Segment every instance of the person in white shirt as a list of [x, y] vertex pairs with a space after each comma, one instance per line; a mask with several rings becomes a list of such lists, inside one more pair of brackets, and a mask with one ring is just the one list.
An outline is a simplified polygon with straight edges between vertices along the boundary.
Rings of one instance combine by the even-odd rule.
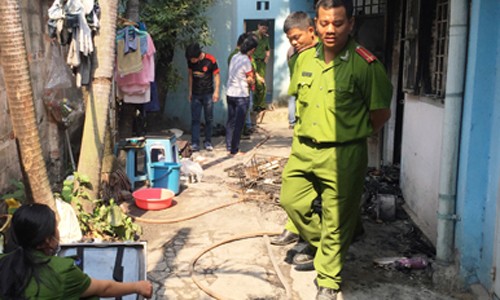
[[226, 147], [230, 155], [236, 155], [241, 154], [239, 147], [241, 135], [244, 126], [246, 113], [249, 105], [250, 97], [250, 89], [255, 83], [255, 72], [252, 66], [251, 57], [257, 46], [257, 41], [254, 36], [250, 36], [245, 39], [240, 47], [240, 51], [232, 57], [229, 66], [229, 72], [227, 84], [227, 93], [228, 117], [226, 125]]

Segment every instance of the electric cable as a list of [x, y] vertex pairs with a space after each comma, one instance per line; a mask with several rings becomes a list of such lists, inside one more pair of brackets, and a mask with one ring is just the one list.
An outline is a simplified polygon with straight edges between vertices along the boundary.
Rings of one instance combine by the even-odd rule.
[[[257, 232], [242, 234], [232, 237], [214, 244], [202, 250], [195, 256], [191, 262], [190, 267], [191, 278], [196, 285], [207, 294], [212, 297], [216, 299], [222, 300], [227, 299], [221, 295], [209, 288], [204, 285], [196, 278], [195, 271], [195, 266], [197, 261], [206, 253], [222, 245], [239, 240], [257, 237], [261, 236], [274, 235], [280, 234], [280, 232], [270, 232], [265, 231], [261, 232]], [[276, 266], [274, 271], [276, 271], [281, 282], [283, 276], [281, 272], [276, 270]], [[285, 283], [284, 285], [282, 281], [283, 286], [287, 289]], [[274, 267], [276, 262], [273, 262]]]
[[[275, 257], [271, 250], [269, 238], [270, 235], [278, 235], [282, 232], [275, 232], [261, 231], [237, 235], [217, 243], [213, 244], [199, 252], [192, 260], [190, 264], [190, 271], [192, 280], [198, 287], [208, 295], [216, 299], [225, 300], [224, 296], [220, 295], [215, 291], [204, 285], [201, 281], [196, 278], [195, 267], [197, 261], [206, 253], [222, 245], [239, 240], [258, 237], [262, 236], [268, 252], [268, 254], [276, 274], [285, 290], [286, 299], [292, 299], [291, 289], [279, 267]], [[189, 220], [214, 211], [223, 208], [248, 201], [259, 201], [256, 199], [247, 199], [242, 196], [242, 190], [238, 190], [239, 196], [239, 200], [219, 205], [185, 217], [173, 219], [156, 219], [144, 218], [134, 215], [127, 211], [126, 214], [134, 219], [135, 221], [150, 224], [171, 224]], [[245, 154], [250, 156], [244, 160], [244, 164], [248, 163], [248, 162], [256, 151], [260, 147], [271, 137], [270, 133], [266, 129], [259, 127], [261, 129], [266, 133], [265, 137], [250, 151]]]

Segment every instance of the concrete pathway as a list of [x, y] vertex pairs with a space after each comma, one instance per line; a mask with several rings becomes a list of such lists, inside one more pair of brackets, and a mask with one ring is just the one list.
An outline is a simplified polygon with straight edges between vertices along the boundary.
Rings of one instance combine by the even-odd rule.
[[[148, 278], [154, 283], [154, 299], [184, 300], [195, 299], [246, 299], [315, 299], [316, 289], [314, 284], [315, 272], [299, 272], [283, 260], [294, 245], [282, 247], [270, 246], [268, 238], [260, 233], [281, 232], [287, 216], [277, 204], [262, 197], [261, 201], [247, 201], [232, 205], [195, 217], [190, 217], [201, 211], [240, 200], [245, 197], [236, 189], [239, 179], [229, 177], [224, 170], [239, 163], [247, 163], [253, 155], [270, 155], [280, 157], [287, 157], [290, 150], [292, 131], [287, 128], [286, 109], [278, 109], [266, 113], [261, 129], [248, 140], [242, 140], [242, 150], [248, 154], [237, 157], [227, 157], [222, 137], [215, 138], [214, 152], [201, 151], [192, 156], [204, 166], [204, 174], [201, 182], [185, 184], [180, 194], [175, 197], [175, 205], [162, 211], [143, 211], [131, 206], [132, 213], [155, 222], [186, 218], [187, 220], [166, 224], [140, 223], [144, 231], [142, 238], [148, 242], [147, 267]], [[412, 271], [405, 273], [395, 270], [384, 270], [373, 266], [373, 258], [402, 255], [396, 250], [400, 233], [410, 223], [402, 221], [396, 225], [374, 223], [367, 219], [365, 223], [366, 234], [364, 240], [352, 246], [346, 265], [343, 299], [477, 299], [469, 294], [451, 293], [439, 294], [430, 279], [432, 275], [431, 271]], [[254, 234], [258, 236], [228, 242], [216, 247], [200, 256], [201, 252], [216, 244], [235, 238]], [[194, 278], [206, 291], [202, 290], [193, 280], [191, 270], [192, 261], [199, 256], [194, 269]], [[187, 141], [190, 137], [183, 136]]]

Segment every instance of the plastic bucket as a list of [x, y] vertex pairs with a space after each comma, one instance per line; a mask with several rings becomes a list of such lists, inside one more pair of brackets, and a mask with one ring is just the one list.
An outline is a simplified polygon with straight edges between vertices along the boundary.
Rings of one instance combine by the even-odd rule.
[[172, 191], [177, 195], [179, 193], [180, 183], [180, 170], [181, 164], [173, 162], [156, 162], [151, 164], [153, 171], [152, 186], [159, 188], [164, 188], [168, 189]]

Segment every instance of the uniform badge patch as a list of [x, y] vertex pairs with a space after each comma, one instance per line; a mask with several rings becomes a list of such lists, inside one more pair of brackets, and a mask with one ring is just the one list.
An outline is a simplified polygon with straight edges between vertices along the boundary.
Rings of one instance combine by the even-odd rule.
[[303, 77], [312, 77], [312, 73], [311, 72], [307, 72], [303, 71], [302, 74]]
[[377, 57], [370, 52], [365, 48], [361, 46], [357, 46], [355, 51], [366, 61], [369, 63], [371, 63], [378, 59], [377, 58]]

